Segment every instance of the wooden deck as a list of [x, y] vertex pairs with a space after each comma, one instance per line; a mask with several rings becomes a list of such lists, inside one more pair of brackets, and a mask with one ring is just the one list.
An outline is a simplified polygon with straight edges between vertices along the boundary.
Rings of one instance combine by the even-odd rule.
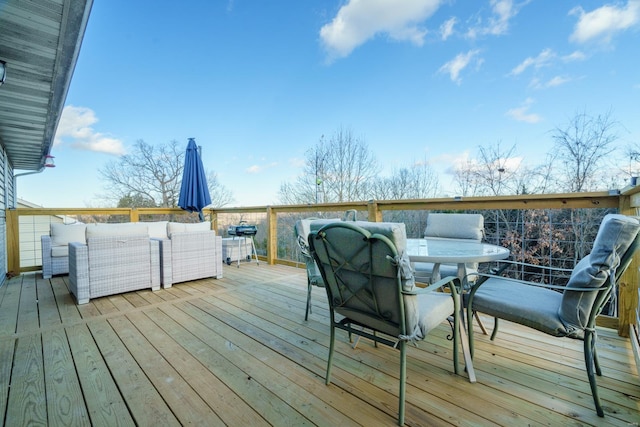
[[[92, 300], [88, 305], [76, 306], [67, 290], [67, 276], [44, 280], [39, 272], [12, 278], [0, 290], [0, 420], [6, 425], [137, 425], [158, 427], [170, 425], [289, 426], [396, 425], [399, 352], [363, 341], [353, 350], [343, 334], [339, 334], [331, 386], [324, 385], [328, 338], [326, 295], [322, 289], [314, 290], [314, 311], [308, 322], [304, 321], [306, 274], [304, 269], [252, 264], [225, 266], [224, 278], [183, 283], [159, 292], [143, 291]], [[409, 349], [406, 426], [477, 425], [603, 425], [628, 426], [640, 423], [640, 384], [629, 343], [610, 330], [599, 330], [599, 349], [604, 373], [599, 385], [607, 416], [603, 420], [595, 414], [583, 364], [581, 341], [554, 339], [504, 321], [496, 343], [477, 333], [475, 366], [478, 382], [472, 385], [465, 376], [452, 373], [451, 343], [445, 339], [449, 330], [446, 324], [430, 334], [427, 341]]]

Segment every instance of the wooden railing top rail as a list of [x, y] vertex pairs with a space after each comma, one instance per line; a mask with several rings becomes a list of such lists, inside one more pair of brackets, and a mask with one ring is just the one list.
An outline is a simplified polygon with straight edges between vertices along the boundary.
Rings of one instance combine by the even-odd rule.
[[[238, 207], [206, 208], [205, 212], [213, 214], [236, 213], [264, 213], [270, 210], [275, 213], [288, 212], [344, 211], [352, 209], [366, 212], [373, 203], [381, 210], [441, 210], [526, 209], [581, 208], [620, 208], [623, 204], [621, 199], [628, 199], [627, 207], [640, 207], [640, 186], [628, 188], [621, 192], [617, 190], [596, 192], [547, 194], [533, 194], [481, 197], [464, 197], [398, 200], [377, 200], [354, 202], [287, 205], [273, 205]], [[185, 212], [179, 208], [16, 208], [20, 215], [111, 215], [180, 214]]]

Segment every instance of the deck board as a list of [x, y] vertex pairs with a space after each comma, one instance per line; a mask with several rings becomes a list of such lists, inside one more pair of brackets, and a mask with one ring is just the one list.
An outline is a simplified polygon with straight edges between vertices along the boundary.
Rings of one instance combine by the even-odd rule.
[[[397, 424], [399, 351], [383, 346], [377, 348], [363, 338], [354, 349], [344, 333], [338, 333], [331, 384], [326, 386], [324, 380], [329, 341], [328, 310], [324, 289], [313, 288], [312, 312], [305, 323], [306, 270], [279, 265], [242, 263], [239, 269], [235, 263], [224, 267], [224, 277], [175, 284], [159, 291], [146, 290], [95, 299], [77, 306], [68, 291], [67, 275], [45, 280], [38, 271], [11, 278], [0, 290], [0, 424], [163, 426], [170, 425], [376, 426]], [[461, 364], [459, 376], [453, 372], [450, 330], [446, 323], [435, 329], [419, 346], [408, 348], [406, 426], [569, 425], [622, 426], [637, 425], [640, 418], [640, 385], [630, 344], [613, 330], [599, 329], [599, 353], [604, 376], [597, 379], [606, 417], [600, 419], [595, 413], [584, 368], [582, 342], [552, 337], [503, 321], [497, 339], [493, 342], [476, 327], [476, 350], [474, 362], [478, 383], [470, 384]], [[492, 328], [492, 320], [483, 317], [485, 325]]]

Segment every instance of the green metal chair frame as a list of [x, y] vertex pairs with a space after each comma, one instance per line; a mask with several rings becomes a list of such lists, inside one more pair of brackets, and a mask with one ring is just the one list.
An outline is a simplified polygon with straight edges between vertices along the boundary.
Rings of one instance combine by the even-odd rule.
[[[305, 321], [307, 321], [309, 315], [312, 311], [311, 299], [313, 286], [324, 288], [324, 282], [314, 260], [309, 251], [308, 237], [302, 229], [300, 221], [298, 221], [294, 226], [294, 230], [299, 251], [305, 263], [305, 267], [307, 272], [307, 295], [305, 315]], [[357, 210], [346, 210], [342, 219], [342, 221], [357, 221]], [[325, 224], [321, 221], [338, 221], [338, 219], [332, 220], [323, 220], [322, 218], [314, 217], [304, 219], [304, 221], [319, 221], [319, 224]]]
[[[404, 425], [405, 390], [406, 386], [406, 342], [424, 338], [416, 338], [411, 329], [416, 326], [408, 324], [406, 304], [417, 304], [417, 298], [431, 298], [442, 300], [443, 295], [453, 298], [452, 312], [445, 315], [453, 330], [453, 354], [454, 372], [458, 374], [459, 314], [460, 310], [457, 288], [461, 284], [458, 278], [448, 277], [426, 288], [415, 288], [408, 258], [403, 264], [403, 258], [390, 238], [384, 235], [370, 232], [364, 228], [368, 224], [371, 230], [382, 223], [369, 223], [338, 222], [323, 226], [319, 231], [311, 233], [309, 239], [310, 250], [323, 276], [329, 302], [331, 334], [326, 374], [326, 385], [330, 384], [331, 373], [335, 343], [335, 330], [339, 329], [347, 331], [350, 337], [354, 334], [400, 350], [400, 369], [398, 423]], [[434, 292], [448, 287], [450, 294]], [[344, 316], [339, 321], [335, 315]], [[409, 311], [418, 306], [411, 305]], [[419, 317], [423, 313], [414, 313]]]
[[[494, 274], [478, 274], [479, 278], [477, 282], [465, 297], [467, 312], [467, 323], [471, 355], [474, 351], [473, 314], [476, 310], [473, 304], [473, 300], [477, 293], [482, 291], [482, 286], [492, 282], [497, 283], [494, 279], [499, 278], [503, 283], [512, 282], [515, 286], [522, 285], [533, 286], [551, 291], [586, 293], [596, 293], [596, 297], [588, 312], [585, 323], [579, 333], [562, 331], [551, 332], [523, 323], [521, 324], [536, 329], [553, 336], [570, 338], [583, 340], [583, 349], [586, 369], [597, 415], [604, 418], [604, 413], [597, 390], [597, 382], [596, 375], [601, 376], [602, 372], [598, 359], [596, 347], [597, 336], [596, 331], [596, 318], [600, 313], [619, 283], [622, 276], [629, 266], [637, 249], [640, 248], [640, 232], [621, 257], [618, 265], [614, 270], [613, 280], [608, 277], [600, 287], [586, 287], [582, 288], [523, 281], [503, 276], [513, 267], [523, 267], [564, 272], [570, 272], [574, 270], [507, 261], [497, 261], [500, 266]], [[494, 327], [490, 338], [493, 342], [497, 334], [500, 315], [499, 310], [486, 313], [494, 317]], [[495, 307], [499, 306], [500, 302], [495, 296]], [[510, 292], [506, 288], [504, 292]]]

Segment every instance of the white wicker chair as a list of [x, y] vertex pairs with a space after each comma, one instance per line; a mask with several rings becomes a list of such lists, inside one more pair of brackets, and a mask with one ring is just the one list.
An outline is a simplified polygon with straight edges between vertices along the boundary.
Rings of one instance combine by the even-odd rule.
[[217, 278], [223, 278], [222, 255], [222, 237], [216, 235], [215, 231], [211, 230], [208, 222], [189, 224], [169, 222], [167, 226], [168, 239], [159, 239], [161, 259], [161, 280], [163, 288], [169, 288], [175, 283], [212, 277]]
[[160, 258], [158, 241], [149, 238], [147, 226], [139, 223], [111, 224], [96, 226], [87, 226], [86, 233], [86, 244], [75, 242], [69, 244], [69, 283], [71, 293], [76, 297], [78, 304], [88, 303], [90, 299], [108, 295], [148, 288], [155, 290], [160, 289]]
[[69, 270], [69, 265], [68, 244], [71, 242], [85, 242], [85, 224], [71, 224], [67, 225], [60, 223], [50, 223], [50, 235], [41, 235], [41, 242], [42, 266], [43, 278], [48, 279], [55, 275], [64, 274], [68, 274]]

